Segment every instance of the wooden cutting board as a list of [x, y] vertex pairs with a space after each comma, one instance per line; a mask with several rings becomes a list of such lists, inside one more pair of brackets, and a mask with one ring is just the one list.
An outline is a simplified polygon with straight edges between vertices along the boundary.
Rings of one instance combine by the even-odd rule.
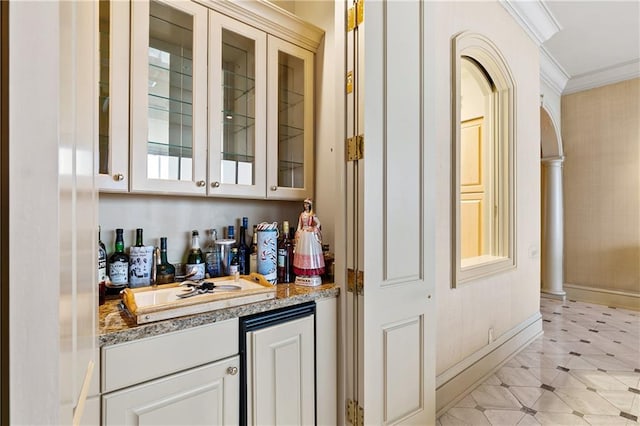
[[241, 290], [216, 290], [212, 293], [207, 293], [184, 298], [176, 296], [185, 292], [189, 287], [181, 286], [177, 283], [159, 285], [155, 287], [147, 287], [131, 289], [127, 287], [122, 293], [123, 304], [135, 319], [137, 324], [142, 324], [160, 320], [175, 318], [183, 316], [190, 315], [272, 299], [276, 297], [276, 287], [267, 282], [261, 274], [253, 273], [248, 276], [241, 276], [236, 282], [232, 276], [204, 280], [219, 285], [235, 285], [240, 286]]

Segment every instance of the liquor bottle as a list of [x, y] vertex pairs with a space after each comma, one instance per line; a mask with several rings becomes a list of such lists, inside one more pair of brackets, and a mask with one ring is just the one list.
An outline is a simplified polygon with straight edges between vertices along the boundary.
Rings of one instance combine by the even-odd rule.
[[[119, 228], [116, 231], [115, 252], [110, 256], [108, 261], [109, 265], [108, 265], [110, 284], [108, 287], [119, 289], [127, 286], [129, 273], [129, 256], [124, 251], [123, 229]], [[114, 292], [117, 294], [118, 291]]]
[[162, 284], [171, 283], [175, 281], [175, 269], [174, 265], [170, 264], [167, 259], [167, 237], [160, 237], [160, 258], [157, 265], [156, 270], [156, 284]]
[[205, 248], [205, 272], [212, 278], [218, 277], [222, 275], [220, 268], [221, 268], [220, 261], [220, 255], [218, 247], [216, 247], [217, 233], [217, 229], [209, 229], [210, 237], [208, 242]]
[[229, 265], [229, 274], [230, 276], [234, 276], [239, 273], [239, 259], [238, 248], [234, 247], [231, 250], [231, 261]]
[[152, 249], [144, 246], [143, 241], [143, 229], [137, 227], [136, 232], [136, 245], [129, 248], [129, 283], [130, 287], [146, 286], [151, 284], [151, 273], [153, 258], [152, 253], [153, 255]]
[[204, 256], [200, 248], [199, 241], [199, 234], [197, 230], [192, 230], [192, 246], [189, 252], [185, 270], [187, 277], [193, 280], [204, 279], [205, 277], [205, 269]]
[[101, 230], [99, 226], [98, 237], [98, 267], [97, 271], [98, 283], [99, 283], [105, 280], [107, 276], [107, 252], [105, 246], [101, 240]]
[[289, 283], [294, 281], [293, 273], [293, 244], [289, 236], [289, 225], [288, 221], [283, 221], [283, 235], [279, 242], [278, 251], [278, 283]]
[[257, 272], [257, 256], [258, 252], [257, 239], [257, 227], [255, 224], [253, 227], [252, 243], [250, 247], [249, 265], [249, 272]]
[[239, 271], [240, 275], [249, 274], [249, 270], [250, 260], [249, 261], [250, 249], [246, 242], [245, 237], [245, 233], [248, 227], [248, 217], [243, 217], [242, 221], [242, 225], [240, 228], [240, 232], [238, 248]]

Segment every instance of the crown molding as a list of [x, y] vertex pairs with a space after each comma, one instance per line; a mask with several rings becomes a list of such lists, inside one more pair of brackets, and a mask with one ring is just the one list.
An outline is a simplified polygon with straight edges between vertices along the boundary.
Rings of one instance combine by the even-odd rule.
[[552, 37], [556, 33], [562, 29], [561, 25], [546, 6], [542, 0], [527, 1], [509, 0], [500, 0], [500, 4], [509, 12], [535, 43], [539, 46], [545, 41]]
[[575, 76], [569, 80], [562, 94], [570, 94], [627, 80], [640, 77], [640, 59], [636, 59], [632, 61], [627, 62], [603, 69]]
[[540, 46], [540, 73], [541, 80], [547, 84], [558, 96], [561, 96], [570, 78], [569, 74], [564, 69], [548, 52], [544, 46]]

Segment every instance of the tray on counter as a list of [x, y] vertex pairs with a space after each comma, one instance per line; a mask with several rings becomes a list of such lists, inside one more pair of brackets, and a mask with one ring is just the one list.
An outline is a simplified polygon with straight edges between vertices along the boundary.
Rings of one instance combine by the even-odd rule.
[[237, 281], [232, 277], [223, 277], [203, 280], [220, 285], [229, 284], [240, 286], [241, 290], [216, 290], [212, 293], [207, 293], [179, 299], [178, 294], [184, 293], [185, 287], [176, 283], [160, 285], [153, 287], [145, 287], [132, 289], [126, 288], [122, 293], [123, 304], [136, 321], [137, 324], [141, 324], [195, 314], [272, 299], [276, 297], [276, 287], [265, 280], [263, 276], [256, 273], [246, 276], [241, 276]]

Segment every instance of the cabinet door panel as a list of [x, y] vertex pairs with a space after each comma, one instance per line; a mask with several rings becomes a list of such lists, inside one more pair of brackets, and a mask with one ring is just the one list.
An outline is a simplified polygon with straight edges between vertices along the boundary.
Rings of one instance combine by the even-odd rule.
[[302, 199], [313, 196], [313, 157], [314, 130], [313, 95], [314, 90], [313, 67], [314, 53], [271, 36], [268, 39], [268, 111], [278, 115], [270, 118], [268, 124], [267, 197], [277, 199]]
[[112, 393], [103, 396], [104, 425], [225, 425], [238, 423], [239, 405], [239, 376], [236, 369], [231, 375], [228, 369], [239, 367], [239, 357], [234, 357], [218, 362]]
[[132, 166], [132, 191], [206, 194], [207, 80], [207, 8], [191, 2], [167, 2], [156, 0], [148, 2], [132, 2], [131, 102]]
[[129, 184], [129, 30], [129, 2], [115, 1], [99, 1], [99, 55], [100, 59], [99, 84], [99, 104], [98, 108], [99, 128], [98, 172], [96, 181], [99, 190], [127, 192]]
[[209, 145], [210, 149], [209, 156], [210, 184], [208, 190], [210, 195], [254, 197], [265, 198], [266, 165], [266, 33], [210, 10], [209, 63], [209, 120], [210, 124]]
[[248, 347], [251, 353], [247, 365], [251, 370], [248, 374], [248, 424], [306, 425], [315, 423], [315, 411], [314, 315], [255, 331], [249, 335]]

